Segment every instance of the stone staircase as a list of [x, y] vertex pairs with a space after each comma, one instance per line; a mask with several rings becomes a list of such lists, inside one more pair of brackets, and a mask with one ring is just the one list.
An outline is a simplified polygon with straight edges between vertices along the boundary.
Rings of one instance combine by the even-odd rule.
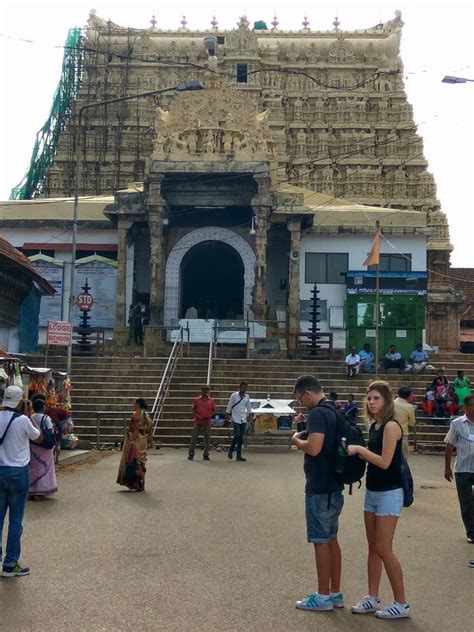
[[[101, 441], [111, 443], [122, 440], [124, 423], [129, 419], [132, 404], [137, 397], [145, 397], [151, 409], [168, 357], [153, 358], [117, 357], [108, 356], [100, 358], [73, 358], [72, 374], [73, 388], [73, 416], [77, 434], [81, 439], [95, 443], [97, 435], [97, 413], [101, 412]], [[265, 398], [268, 394], [277, 399], [291, 399], [294, 384], [298, 376], [307, 373], [316, 375], [321, 381], [325, 392], [336, 391], [340, 400], [346, 401], [348, 394], [353, 393], [360, 410], [367, 385], [375, 376], [361, 375], [350, 381], [346, 379], [344, 363], [339, 359], [246, 359], [244, 349], [236, 347], [218, 347], [218, 357], [214, 360], [211, 388], [218, 412], [224, 412], [230, 392], [236, 391], [241, 380], [248, 381], [250, 397]], [[189, 443], [192, 426], [192, 402], [207, 381], [208, 347], [192, 345], [189, 357], [185, 354], [178, 362], [156, 435], [163, 446], [186, 447]], [[467, 375], [474, 377], [474, 355], [452, 353], [433, 355], [432, 362], [436, 367], [444, 367], [448, 379], [454, 379], [457, 369], [464, 369]], [[432, 375], [415, 376], [391, 374], [379, 375], [380, 379], [388, 379], [395, 391], [402, 385], [409, 385], [413, 390], [417, 401], [421, 400]], [[438, 425], [429, 420], [420, 419], [418, 441], [419, 445], [438, 443], [447, 430], [445, 425]], [[225, 428], [213, 428], [212, 435], [214, 444], [226, 448], [231, 433]], [[63, 359], [55, 358], [47, 363], [55, 368], [63, 368]], [[278, 438], [274, 435], [272, 445], [287, 444], [287, 437]], [[250, 436], [249, 443], [258, 441]]]
[[[224, 412], [231, 392], [237, 390], [239, 382], [243, 380], [248, 381], [250, 397], [264, 398], [269, 394], [276, 399], [291, 399], [295, 380], [304, 373], [314, 374], [319, 378], [326, 393], [336, 391], [340, 400], [345, 401], [352, 392], [361, 411], [366, 387], [375, 376], [361, 375], [352, 380], [347, 380], [343, 360], [316, 359], [302, 360], [274, 359], [250, 359], [235, 357], [231, 358], [218, 358], [214, 361], [211, 385], [211, 392], [219, 412]], [[183, 358], [179, 363], [174, 375], [158, 429], [158, 435], [162, 444], [178, 447], [188, 446], [192, 423], [192, 400], [199, 394], [201, 386], [206, 382], [207, 362], [205, 358]], [[474, 358], [465, 354], [440, 354], [433, 357], [433, 365], [444, 368], [448, 379], [454, 379], [457, 369], [464, 369], [467, 375], [474, 374]], [[421, 401], [432, 375], [416, 375], [380, 374], [379, 379], [388, 379], [395, 393], [401, 385], [411, 386], [417, 401]], [[421, 418], [417, 440], [419, 444], [437, 443], [447, 430], [442, 422], [435, 424]], [[225, 428], [212, 428], [213, 443], [226, 447], [229, 442], [229, 431]], [[287, 444], [287, 437], [277, 438], [276, 433], [271, 444]], [[256, 440], [250, 436], [249, 444]]]

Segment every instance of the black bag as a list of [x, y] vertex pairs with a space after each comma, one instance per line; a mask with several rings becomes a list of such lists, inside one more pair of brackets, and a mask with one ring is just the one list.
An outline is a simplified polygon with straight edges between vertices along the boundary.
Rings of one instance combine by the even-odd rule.
[[336, 416], [336, 450], [332, 467], [334, 477], [344, 484], [350, 486], [349, 493], [352, 494], [352, 485], [358, 482], [358, 487], [361, 487], [366, 468], [366, 462], [357, 455], [349, 456], [347, 452], [347, 446], [352, 445], [366, 446], [362, 431], [356, 426], [352, 425], [348, 418], [341, 412], [333, 408], [331, 405], [322, 403], [321, 405], [331, 409]]
[[56, 440], [54, 430], [47, 428], [45, 423], [45, 419], [46, 415], [43, 416], [40, 422], [40, 428], [42, 435], [42, 440], [41, 444], [36, 444], [41, 448], [50, 450], [56, 446]]
[[135, 462], [135, 461], [131, 462], [130, 462], [125, 465], [124, 476], [125, 483], [129, 486], [133, 484], [137, 476], [137, 466]]
[[401, 456], [401, 471], [403, 494], [404, 497], [403, 504], [404, 507], [409, 507], [413, 504], [414, 498], [414, 484], [412, 475], [405, 455], [402, 451]]

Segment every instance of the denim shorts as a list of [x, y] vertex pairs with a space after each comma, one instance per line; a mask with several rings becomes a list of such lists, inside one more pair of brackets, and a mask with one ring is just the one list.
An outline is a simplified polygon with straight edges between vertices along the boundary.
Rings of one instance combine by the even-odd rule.
[[366, 489], [364, 505], [364, 511], [375, 514], [377, 516], [400, 516], [403, 507], [404, 497], [403, 489], [401, 488], [390, 490], [377, 492]]
[[342, 492], [331, 493], [329, 509], [328, 505], [329, 494], [306, 494], [305, 499], [305, 507], [307, 531], [307, 539], [309, 543], [322, 544], [337, 538], [339, 517], [343, 507], [344, 499]]

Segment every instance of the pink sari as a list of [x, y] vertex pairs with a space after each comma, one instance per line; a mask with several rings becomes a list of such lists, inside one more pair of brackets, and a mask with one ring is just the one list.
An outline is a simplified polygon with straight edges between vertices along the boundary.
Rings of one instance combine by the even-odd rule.
[[30, 444], [30, 451], [31, 455], [30, 464], [30, 480], [29, 497], [51, 497], [57, 490], [57, 485], [54, 460], [54, 449], [45, 449], [37, 445]]

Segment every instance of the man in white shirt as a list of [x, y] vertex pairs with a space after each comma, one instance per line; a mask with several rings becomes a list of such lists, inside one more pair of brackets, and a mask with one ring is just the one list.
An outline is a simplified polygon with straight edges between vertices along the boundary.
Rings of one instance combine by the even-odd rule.
[[241, 462], [246, 460], [242, 455], [242, 446], [245, 436], [247, 418], [253, 418], [253, 414], [250, 402], [250, 398], [246, 391], [248, 386], [246, 382], [242, 381], [239, 386], [239, 391], [235, 392], [230, 396], [226, 411], [226, 422], [232, 421], [234, 434], [233, 439], [228, 451], [228, 458], [232, 460], [235, 447], [237, 454], [236, 460]]
[[29, 412], [29, 403], [23, 399], [23, 390], [17, 386], [10, 386], [5, 389], [2, 405], [4, 409], [0, 413], [0, 561], [2, 557], [1, 539], [6, 512], [9, 511], [9, 524], [6, 551], [2, 565], [2, 576], [7, 578], [28, 575], [30, 571], [27, 567], [22, 566], [19, 561], [21, 548], [20, 544], [23, 527], [22, 523], [29, 487], [30, 440], [40, 444], [42, 440], [41, 432], [25, 413]]
[[351, 353], [346, 357], [345, 362], [347, 370], [347, 378], [350, 379], [359, 373], [360, 363], [361, 361], [359, 356], [356, 351], [356, 347], [351, 347]]
[[456, 448], [455, 475], [454, 474], [462, 518], [466, 531], [467, 542], [474, 545], [474, 497], [473, 493], [474, 487], [474, 395], [467, 395], [464, 401], [464, 407], [465, 415], [455, 419], [451, 422], [450, 428], [444, 440], [446, 444], [445, 461], [445, 477], [450, 483], [453, 478], [451, 463], [454, 448]]

